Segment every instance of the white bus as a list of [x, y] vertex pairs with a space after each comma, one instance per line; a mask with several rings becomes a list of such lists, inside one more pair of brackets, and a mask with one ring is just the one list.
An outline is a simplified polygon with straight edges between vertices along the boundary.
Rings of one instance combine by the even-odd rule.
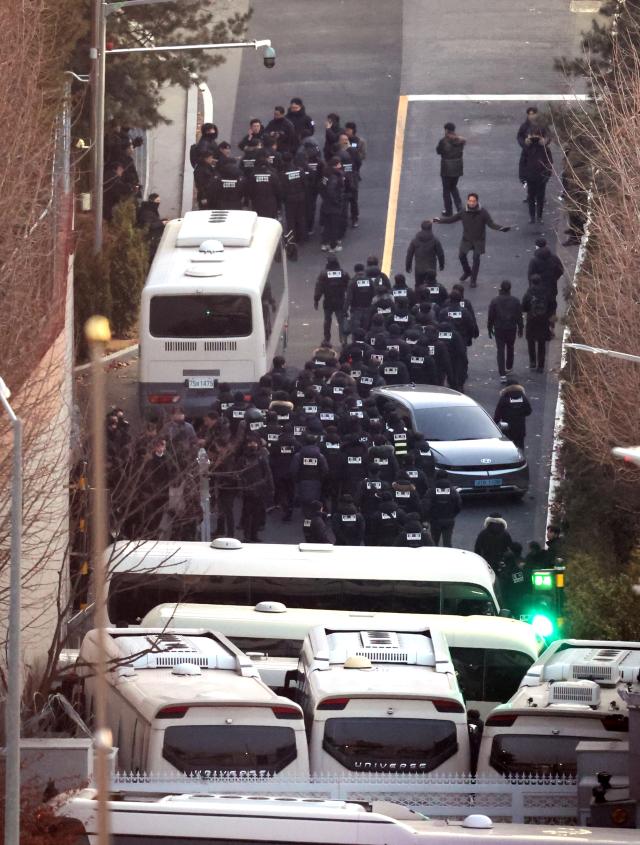
[[415, 633], [378, 630], [342, 631], [316, 627], [305, 637], [296, 673], [295, 698], [304, 710], [308, 741], [311, 773], [336, 775], [343, 773], [391, 774], [464, 773], [471, 769], [469, 734], [465, 707], [445, 640], [437, 628]]
[[[302, 712], [294, 702], [277, 695], [261, 681], [251, 660], [220, 634], [203, 630], [165, 631], [154, 629], [107, 629], [107, 714], [114, 745], [118, 748], [118, 768], [123, 771], [199, 777], [309, 777], [308, 752]], [[84, 679], [86, 717], [91, 721], [95, 696], [98, 632], [93, 630], [86, 635], [81, 647], [77, 667], [77, 675]]]
[[108, 574], [108, 611], [110, 620], [117, 625], [138, 623], [147, 612], [160, 603], [184, 601], [236, 605], [254, 605], [262, 601], [280, 601], [288, 606], [333, 610], [424, 613], [464, 615], [482, 614], [498, 615], [499, 607], [493, 588], [493, 572], [483, 558], [471, 552], [443, 547], [393, 549], [392, 560], [387, 547], [360, 548], [307, 544], [244, 544], [234, 539], [219, 539], [212, 542], [119, 541], [106, 550]]
[[[360, 804], [340, 801], [296, 798], [287, 796], [276, 797], [187, 794], [179, 795], [145, 794], [132, 792], [111, 794], [108, 806], [112, 845], [252, 845], [256, 843], [287, 845], [420, 845], [476, 845], [480, 842], [492, 845], [556, 845], [637, 845], [637, 830], [599, 828], [593, 829], [564, 826], [493, 823], [485, 816], [468, 815], [464, 820], [430, 819], [405, 811], [390, 815], [395, 809], [386, 804], [384, 813], [369, 810]], [[97, 794], [95, 789], [87, 788], [79, 793], [57, 798], [57, 811], [73, 832], [78, 831], [76, 845], [97, 845]]]
[[286, 256], [281, 246], [282, 227], [277, 220], [259, 217], [252, 211], [194, 211], [167, 223], [142, 292], [140, 316], [139, 400], [143, 412], [179, 404], [192, 413], [209, 409], [217, 382], [227, 382], [240, 388], [250, 387], [270, 368], [272, 359], [286, 344], [288, 312], [288, 286]]
[[263, 602], [255, 606], [212, 605], [191, 603], [163, 603], [146, 614], [141, 623], [142, 627], [171, 628], [208, 628], [219, 631], [229, 638], [238, 648], [251, 655], [263, 680], [276, 691], [284, 692], [286, 674], [295, 668], [303, 640], [311, 628], [321, 625], [333, 630], [360, 630], [364, 628], [410, 632], [421, 632], [436, 625], [446, 639], [459, 684], [468, 708], [478, 709], [483, 718], [497, 704], [507, 701], [517, 689], [526, 673], [544, 648], [544, 642], [529, 624], [517, 620], [494, 616], [467, 616], [384, 613], [368, 611], [331, 611], [309, 608], [290, 608], [279, 602]]
[[494, 708], [486, 720], [482, 737], [477, 772], [481, 775], [498, 773], [506, 777], [528, 774], [547, 776], [566, 775], [575, 776], [577, 769], [576, 745], [581, 741], [624, 741], [628, 739], [628, 707], [617, 692], [637, 680], [640, 670], [640, 642], [625, 642], [560, 640], [553, 643], [528, 670], [519, 689], [509, 701]]

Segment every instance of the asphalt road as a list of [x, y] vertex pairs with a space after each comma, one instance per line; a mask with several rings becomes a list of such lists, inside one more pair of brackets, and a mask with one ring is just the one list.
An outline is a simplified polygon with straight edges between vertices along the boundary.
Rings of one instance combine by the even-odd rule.
[[[526, 290], [526, 269], [536, 235], [543, 232], [555, 248], [555, 229], [564, 229], [564, 218], [554, 199], [559, 192], [549, 184], [549, 206], [544, 228], [530, 227], [517, 172], [516, 131], [528, 102], [492, 101], [494, 95], [564, 93], [571, 89], [552, 68], [553, 56], [575, 53], [580, 29], [588, 27], [588, 17], [570, 14], [568, 0], [422, 0], [388, 3], [377, 0], [325, 0], [321, 3], [275, 1], [255, 4], [249, 37], [271, 37], [279, 53], [275, 70], [265, 70], [252, 54], [242, 56], [231, 142], [237, 143], [252, 115], [268, 121], [274, 106], [301, 95], [323, 138], [323, 117], [333, 110], [344, 120], [355, 120], [369, 147], [361, 191], [361, 227], [348, 233], [340, 259], [347, 270], [370, 254], [383, 254], [399, 94], [482, 94], [482, 102], [411, 102], [408, 108], [392, 264], [393, 272], [403, 271], [406, 246], [423, 218], [441, 212], [439, 162], [433, 151], [445, 120], [453, 120], [468, 141], [462, 190], [476, 190], [497, 221], [515, 226], [510, 234], [490, 233], [477, 291], [469, 291], [482, 331], [471, 352], [468, 392], [492, 412], [499, 392], [493, 343], [486, 336], [486, 311], [501, 279], [510, 278], [518, 295]], [[517, 348], [516, 370], [535, 409], [528, 425], [527, 452], [531, 468], [531, 492], [521, 504], [491, 498], [466, 504], [456, 526], [455, 545], [470, 548], [488, 512], [499, 509], [509, 522], [513, 536], [523, 542], [543, 537], [557, 385], [558, 340], [549, 348], [549, 373], [529, 375], [523, 340]], [[300, 366], [321, 338], [321, 318], [312, 305], [313, 284], [325, 261], [317, 239], [302, 248], [299, 262], [290, 266], [291, 293], [289, 362]], [[135, 415], [135, 355], [109, 373], [109, 397]], [[457, 253], [460, 226], [440, 226], [436, 231], [445, 246], [447, 265], [441, 279], [447, 287], [460, 275]], [[295, 522], [284, 527], [276, 517], [263, 534], [264, 541], [300, 541], [301, 529]], [[572, 272], [575, 251], [559, 250], [568, 272]], [[558, 146], [553, 147], [556, 161], [560, 160]]]

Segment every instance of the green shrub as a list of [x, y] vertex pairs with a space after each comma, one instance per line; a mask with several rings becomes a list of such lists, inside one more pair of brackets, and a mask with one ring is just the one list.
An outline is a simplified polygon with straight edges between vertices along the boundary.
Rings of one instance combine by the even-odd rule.
[[134, 201], [118, 204], [114, 210], [113, 219], [105, 238], [105, 255], [111, 299], [111, 308], [110, 317], [112, 333], [118, 337], [123, 337], [130, 330], [137, 320], [141, 294], [149, 264], [149, 252], [144, 230], [136, 227], [136, 209]]
[[566, 577], [565, 636], [588, 639], [640, 640], [640, 599], [633, 591], [633, 586], [638, 580], [636, 567], [633, 563], [623, 571], [609, 572], [603, 565], [588, 554], [568, 555]]

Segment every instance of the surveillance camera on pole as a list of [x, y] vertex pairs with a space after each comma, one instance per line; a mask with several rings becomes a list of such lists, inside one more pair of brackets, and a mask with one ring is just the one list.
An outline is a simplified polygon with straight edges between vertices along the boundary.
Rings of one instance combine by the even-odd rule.
[[275, 66], [276, 60], [276, 53], [275, 49], [271, 46], [265, 46], [263, 56], [263, 61], [265, 68], [271, 69]]
[[627, 463], [635, 464], [636, 466], [640, 466], [640, 446], [634, 447], [615, 447], [612, 449], [612, 453], [615, 457], [624, 461]]

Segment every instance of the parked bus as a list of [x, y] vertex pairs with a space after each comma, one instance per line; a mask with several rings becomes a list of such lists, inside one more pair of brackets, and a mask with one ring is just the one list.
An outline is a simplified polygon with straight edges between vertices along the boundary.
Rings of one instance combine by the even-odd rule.
[[[637, 831], [633, 830], [526, 824], [492, 823], [487, 816], [472, 815], [462, 819], [426, 819], [399, 806], [398, 819], [391, 815], [395, 808], [386, 803], [384, 813], [373, 811], [358, 803], [286, 796], [276, 797], [198, 794], [164, 795], [157, 792], [148, 794], [132, 792], [110, 794], [108, 802], [111, 845], [268, 845], [316, 845], [321, 842], [341, 845], [476, 845], [480, 842], [492, 845], [556, 845], [637, 845]], [[97, 845], [97, 791], [90, 787], [78, 793], [60, 797], [58, 813], [82, 828], [76, 839], [77, 845]]]
[[480, 747], [478, 774], [499, 774], [509, 777], [527, 774], [543, 776], [576, 775], [577, 769], [576, 745], [581, 741], [600, 742], [624, 741], [628, 739], [629, 722], [627, 705], [620, 696], [618, 691], [637, 681], [640, 671], [640, 642], [558, 640], [552, 644], [528, 670], [519, 689], [509, 701], [494, 708], [486, 720]]
[[322, 625], [331, 630], [360, 630], [366, 628], [419, 633], [436, 625], [446, 639], [459, 684], [468, 708], [478, 709], [483, 717], [497, 704], [507, 701], [518, 688], [524, 676], [544, 647], [544, 642], [529, 624], [517, 620], [494, 616], [468, 616], [324, 610], [309, 608], [290, 608], [279, 602], [263, 602], [255, 606], [216, 605], [189, 603], [165, 603], [151, 610], [141, 622], [142, 627], [173, 628], [209, 628], [220, 631], [238, 647], [252, 657], [264, 682], [279, 692], [283, 692], [286, 673], [296, 667], [303, 640], [311, 628]]
[[210, 409], [216, 384], [225, 381], [240, 388], [249, 388], [270, 368], [272, 357], [285, 347], [288, 315], [288, 286], [286, 256], [281, 246], [282, 227], [277, 220], [259, 217], [252, 211], [193, 211], [167, 223], [142, 292], [139, 331], [140, 342], [139, 401], [143, 412], [179, 404], [192, 414]]
[[[301, 708], [291, 701], [278, 696], [262, 682], [251, 660], [220, 634], [203, 630], [165, 631], [157, 629], [107, 629], [107, 717], [114, 744], [118, 749], [118, 766], [122, 771], [201, 777], [308, 777], [308, 751]], [[86, 635], [80, 650], [77, 674], [83, 677], [87, 720], [91, 720], [95, 697], [98, 632], [94, 629]]]
[[470, 771], [470, 743], [465, 706], [445, 639], [436, 628], [415, 633], [380, 630], [340, 631], [319, 626], [311, 630], [305, 638], [295, 674], [295, 698], [304, 710], [308, 741], [311, 774], [336, 774], [351, 772], [378, 774], [464, 773]]
[[110, 620], [117, 625], [138, 623], [147, 612], [160, 603], [184, 601], [236, 605], [254, 605], [262, 601], [280, 601], [289, 606], [333, 610], [426, 613], [464, 615], [500, 613], [493, 587], [494, 574], [483, 558], [471, 552], [441, 547], [394, 549], [392, 561], [387, 548], [375, 547], [361, 548], [306, 544], [244, 544], [232, 539], [218, 539], [211, 543], [187, 542], [123, 541], [115, 543], [106, 551], [108, 572], [108, 611]]

